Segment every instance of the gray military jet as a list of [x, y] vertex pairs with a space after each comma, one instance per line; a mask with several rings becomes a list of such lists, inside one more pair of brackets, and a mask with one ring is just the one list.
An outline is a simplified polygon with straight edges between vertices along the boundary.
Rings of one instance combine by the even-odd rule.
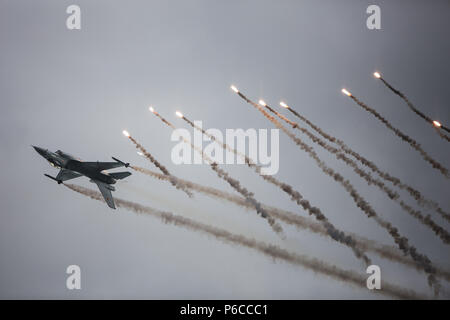
[[60, 170], [57, 176], [53, 177], [47, 174], [43, 174], [47, 177], [54, 180], [59, 184], [68, 180], [83, 176], [90, 178], [90, 182], [96, 183], [109, 208], [115, 209], [114, 200], [110, 191], [115, 191], [114, 185], [118, 179], [124, 179], [132, 174], [129, 172], [120, 172], [108, 173], [103, 170], [107, 170], [119, 167], [129, 167], [129, 163], [125, 163], [113, 157], [114, 162], [85, 162], [59, 150], [54, 152], [39, 147], [33, 146], [33, 148], [53, 166]]

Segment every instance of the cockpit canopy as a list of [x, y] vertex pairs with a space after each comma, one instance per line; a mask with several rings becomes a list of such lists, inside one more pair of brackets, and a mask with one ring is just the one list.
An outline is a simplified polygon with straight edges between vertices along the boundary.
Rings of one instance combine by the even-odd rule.
[[77, 160], [79, 159], [77, 159], [73, 156], [60, 150], [57, 150], [56, 153], [57, 154], [62, 157], [66, 159]]

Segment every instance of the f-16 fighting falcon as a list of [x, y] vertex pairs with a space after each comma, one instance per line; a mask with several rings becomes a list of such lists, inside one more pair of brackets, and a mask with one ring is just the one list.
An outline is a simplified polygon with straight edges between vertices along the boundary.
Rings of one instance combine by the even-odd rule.
[[129, 167], [129, 163], [125, 163], [113, 157], [114, 162], [86, 162], [76, 158], [69, 154], [65, 153], [60, 150], [53, 152], [39, 147], [33, 146], [33, 148], [53, 166], [60, 170], [57, 176], [53, 177], [47, 174], [44, 175], [60, 184], [65, 181], [82, 176], [90, 177], [90, 182], [96, 183], [109, 208], [115, 209], [114, 200], [110, 191], [115, 191], [114, 185], [118, 179], [124, 179], [132, 174], [129, 172], [120, 172], [108, 173], [103, 170], [107, 170], [119, 167]]

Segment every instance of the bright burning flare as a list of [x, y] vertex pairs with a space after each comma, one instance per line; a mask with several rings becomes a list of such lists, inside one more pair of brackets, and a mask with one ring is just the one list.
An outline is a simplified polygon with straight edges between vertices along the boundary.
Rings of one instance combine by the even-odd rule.
[[177, 111], [176, 112], [176, 116], [180, 117], [178, 118], [183, 118], [183, 114], [181, 112]]
[[373, 73], [374, 77], [375, 77], [379, 79], [381, 78], [381, 74], [379, 72], [375, 72]]
[[130, 135], [128, 131], [124, 130], [123, 131], [122, 133], [127, 137], [130, 137]]
[[149, 109], [153, 114], [155, 111], [153, 107], [151, 106], [150, 105]]
[[280, 105], [281, 107], [285, 108], [289, 108], [289, 106], [285, 103], [282, 101], [281, 100]]
[[351, 93], [347, 90], [344, 88], [340, 91], [343, 91], [341, 92], [350, 97], [351, 95]]
[[138, 151], [137, 150], [137, 154], [140, 156], [144, 156], [144, 154], [142, 152]]
[[267, 106], [267, 105], [264, 100], [260, 99], [259, 102], [259, 104], [263, 106]]
[[433, 124], [434, 126], [439, 128], [443, 125], [441, 123], [435, 120], [434, 119]]
[[230, 87], [235, 93], [239, 93], [239, 90], [233, 85], [230, 86]]

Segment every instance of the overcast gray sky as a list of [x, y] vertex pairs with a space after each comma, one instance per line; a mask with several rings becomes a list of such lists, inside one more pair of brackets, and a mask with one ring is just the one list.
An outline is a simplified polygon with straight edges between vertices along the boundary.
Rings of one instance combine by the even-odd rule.
[[[173, 115], [178, 108], [193, 120], [202, 120], [205, 128], [272, 128], [270, 123], [228, 89], [232, 82], [252, 99], [262, 98], [275, 107], [281, 99], [389, 172], [422, 191], [428, 197], [450, 210], [449, 181], [380, 123], [339, 92], [344, 86], [420, 143], [435, 158], [450, 168], [450, 145], [407, 108], [404, 102], [371, 76], [377, 69], [395, 86], [404, 92], [423, 112], [449, 125], [450, 77], [450, 1], [442, 1], [46, 1], [0, 1], [0, 101], [2, 113], [0, 119], [1, 153], [0, 298], [287, 298], [381, 298], [364, 288], [356, 288], [308, 270], [266, 257], [248, 249], [219, 242], [210, 237], [120, 209], [112, 211], [103, 203], [84, 198], [44, 177], [42, 173], [57, 174], [29, 145], [33, 144], [53, 150], [61, 149], [89, 161], [109, 161], [111, 156], [153, 169], [120, 132], [125, 128], [176, 176], [234, 192], [226, 183], [216, 177], [206, 165], [174, 165], [171, 161], [170, 131], [146, 109], [150, 104], [175, 124], [185, 125]], [[285, 226], [287, 240], [280, 240], [256, 213], [197, 194], [193, 200], [168, 184], [135, 173], [117, 186], [114, 196], [166, 210], [303, 253], [363, 274], [365, 270], [349, 249], [326, 238]], [[394, 246], [388, 234], [364, 215], [354, 204], [342, 187], [320, 171], [309, 157], [280, 132], [280, 170], [276, 177], [291, 184], [324, 212], [337, 227]], [[428, 229], [417, 222], [373, 186], [369, 186], [334, 157], [315, 147], [322, 159], [349, 179], [380, 215], [394, 224], [420, 251], [427, 254], [433, 262], [450, 269], [450, 249]], [[230, 164], [224, 167], [263, 202], [307, 216], [284, 193], [264, 182], [246, 167]], [[382, 279], [429, 294], [425, 274], [371, 255], [373, 262], [381, 266]], [[82, 290], [66, 290], [66, 267], [72, 263], [81, 266]], [[66, 29], [66, 7], [75, 3], [81, 7], [81, 30]], [[367, 5], [378, 4], [381, 9], [381, 30], [366, 29]], [[448, 229], [450, 225], [430, 210], [431, 216]], [[84, 177], [76, 182], [94, 188]], [[417, 207], [403, 192], [404, 200]]]

